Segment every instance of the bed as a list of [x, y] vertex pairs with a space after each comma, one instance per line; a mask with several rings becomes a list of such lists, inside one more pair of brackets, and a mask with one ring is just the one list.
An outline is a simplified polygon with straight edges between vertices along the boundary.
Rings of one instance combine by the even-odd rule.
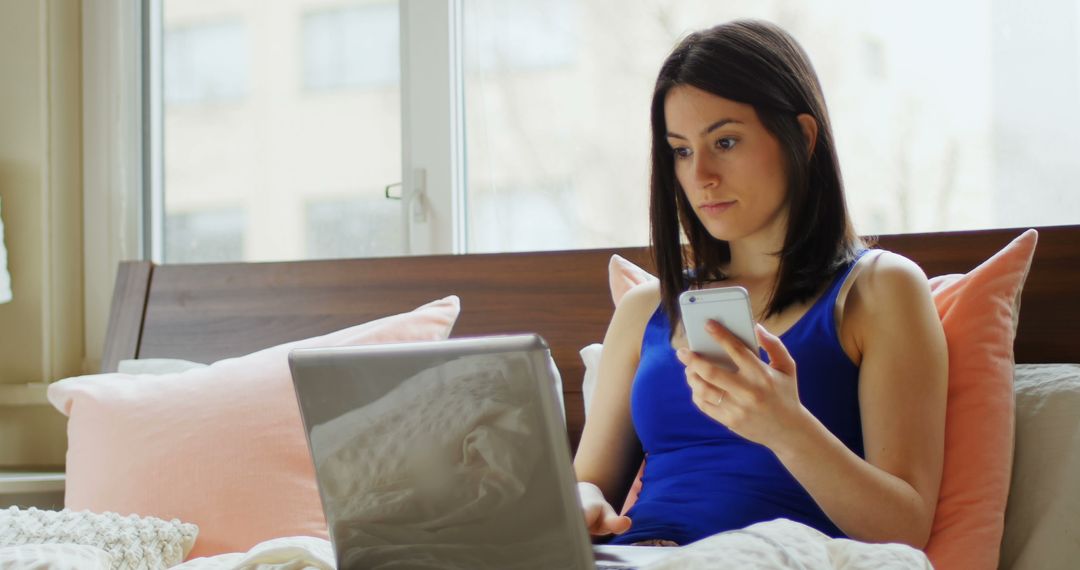
[[[570, 448], [576, 449], [584, 421], [581, 348], [601, 341], [614, 307], [608, 283], [608, 261], [617, 254], [649, 270], [652, 266], [646, 247], [574, 251], [285, 262], [188, 265], [157, 265], [147, 262], [125, 262], [119, 267], [101, 372], [114, 372], [122, 360], [166, 358], [208, 363], [291, 341], [323, 334], [387, 315], [408, 311], [430, 300], [452, 294], [461, 297], [461, 313], [453, 330], [454, 337], [535, 331], [546, 339], [562, 376]], [[1018, 364], [1080, 362], [1080, 225], [1076, 226], [1039, 227], [1038, 247], [1024, 288], [1014, 356]], [[967, 272], [1003, 247], [1023, 231], [1018, 228], [878, 236], [877, 245], [914, 259], [929, 276]], [[1015, 560], [1002, 560], [1002, 566], [1024, 567]]]
[[[318, 335], [381, 316], [407, 311], [426, 301], [452, 293], [460, 296], [463, 310], [453, 332], [455, 337], [534, 331], [547, 340], [562, 375], [570, 441], [575, 449], [584, 421], [581, 387], [584, 370], [578, 351], [584, 346], [601, 340], [613, 310], [608, 284], [607, 261], [616, 253], [650, 270], [652, 265], [646, 248], [316, 261], [190, 265], [156, 265], [149, 262], [123, 262], [119, 268], [101, 371], [112, 372], [123, 359], [174, 358], [207, 363], [296, 339]], [[1080, 354], [1080, 226], [1041, 227], [1034, 263], [1023, 291], [1021, 315], [1015, 347], [1017, 363], [1076, 362]], [[991, 230], [878, 236], [878, 246], [903, 254], [919, 263], [929, 276], [966, 272], [1014, 238], [1021, 229]]]

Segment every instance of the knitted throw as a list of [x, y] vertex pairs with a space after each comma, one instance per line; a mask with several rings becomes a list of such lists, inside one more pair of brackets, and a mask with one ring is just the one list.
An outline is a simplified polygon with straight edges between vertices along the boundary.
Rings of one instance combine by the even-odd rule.
[[16, 507], [0, 510], [0, 547], [36, 544], [77, 544], [97, 547], [110, 554], [113, 570], [146, 570], [167, 568], [181, 563], [194, 544], [198, 531], [198, 526], [174, 519], [170, 521], [134, 515], [123, 517], [115, 513], [98, 514], [87, 511], [73, 512], [66, 509], [59, 511], [40, 510], [36, 508], [22, 510]]

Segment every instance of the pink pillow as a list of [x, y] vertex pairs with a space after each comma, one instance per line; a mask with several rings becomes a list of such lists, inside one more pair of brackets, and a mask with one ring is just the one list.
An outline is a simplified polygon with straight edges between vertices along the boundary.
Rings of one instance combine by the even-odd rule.
[[[997, 567], [1012, 466], [1014, 422], [1013, 345], [1019, 313], [1019, 299], [1034, 253], [1038, 232], [1029, 229], [968, 274], [935, 277], [930, 280], [933, 299], [943, 324], [949, 350], [949, 377], [944, 466], [940, 494], [931, 536], [926, 551], [936, 569], [992, 569]], [[641, 282], [641, 269], [623, 258], [609, 264], [612, 293], [617, 302], [629, 287], [621, 285], [633, 281]], [[636, 500], [641, 486], [640, 471], [623, 506], [624, 514]]]
[[68, 379], [52, 384], [47, 391], [50, 402], [69, 417], [65, 507], [70, 509], [152, 516], [167, 520], [175, 518], [199, 525], [199, 537], [188, 558], [247, 551], [253, 546], [268, 539], [298, 535], [327, 538], [327, 529], [287, 362], [287, 354], [292, 348], [325, 347], [445, 339], [459, 313], [459, 299], [453, 295], [413, 310], [314, 338], [282, 345], [177, 374], [149, 375], [106, 374]]
[[931, 537], [926, 552], [936, 569], [995, 569], [998, 565], [1011, 472], [1015, 421], [1013, 381], [1014, 360], [1013, 345], [1019, 312], [1019, 299], [1033, 256], [1038, 234], [1029, 229], [988, 260], [966, 274], [935, 277], [930, 281], [933, 297], [944, 327], [949, 351], [949, 377], [944, 466], [940, 494]]

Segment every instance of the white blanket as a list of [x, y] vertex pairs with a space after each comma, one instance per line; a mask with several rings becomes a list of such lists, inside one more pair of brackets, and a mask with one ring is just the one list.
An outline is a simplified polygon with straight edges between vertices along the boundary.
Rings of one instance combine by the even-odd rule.
[[[898, 544], [871, 544], [845, 539], [833, 539], [812, 528], [789, 520], [780, 519], [753, 525], [744, 529], [722, 533], [683, 547], [671, 548], [670, 555], [644, 566], [642, 570], [713, 570], [758, 568], [804, 570], [933, 570], [924, 553], [911, 547]], [[259, 544], [246, 554], [230, 554], [193, 560], [175, 567], [180, 570], [335, 570], [334, 557], [328, 541], [309, 537], [291, 537], [272, 540]]]
[[753, 568], [788, 569], [887, 570], [932, 570], [932, 566], [924, 553], [909, 546], [898, 544], [872, 544], [844, 539], [834, 539], [808, 526], [784, 518], [752, 525], [746, 528], [718, 534], [683, 547], [673, 549], [673, 554], [647, 566], [645, 570], [705, 569], [714, 570]]

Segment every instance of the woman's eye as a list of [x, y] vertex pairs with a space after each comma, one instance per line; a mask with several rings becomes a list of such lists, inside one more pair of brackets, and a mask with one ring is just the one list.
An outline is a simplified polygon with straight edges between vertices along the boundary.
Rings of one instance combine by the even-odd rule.
[[678, 159], [684, 158], [688, 158], [691, 154], [690, 149], [685, 147], [673, 147], [673, 152]]
[[733, 138], [729, 137], [725, 137], [717, 140], [716, 144], [717, 148], [724, 150], [731, 150], [737, 144], [737, 140]]

